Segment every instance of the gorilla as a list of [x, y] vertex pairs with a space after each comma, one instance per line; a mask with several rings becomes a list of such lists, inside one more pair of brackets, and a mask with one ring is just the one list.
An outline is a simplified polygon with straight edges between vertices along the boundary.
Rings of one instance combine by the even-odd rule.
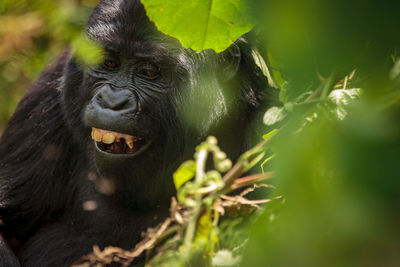
[[72, 52], [66, 51], [48, 68], [41, 75], [22, 99], [4, 131], [0, 143], [0, 230], [2, 237], [0, 241], [0, 266], [68, 266], [92, 249], [93, 245], [116, 246], [130, 250], [140, 239], [141, 233], [167, 216], [171, 197], [176, 193], [171, 175], [185, 159], [192, 158], [194, 147], [209, 135], [215, 135], [220, 141], [220, 146], [232, 159], [236, 159], [246, 148], [257, 119], [262, 112], [276, 100], [276, 94], [256, 60], [253, 46], [246, 35], [240, 38], [221, 54], [208, 49], [200, 53], [184, 48], [176, 39], [160, 33], [146, 15], [144, 8], [138, 0], [101, 0], [92, 13], [86, 28], [87, 37], [100, 45], [104, 52], [104, 61], [95, 66], [89, 66], [76, 59]]

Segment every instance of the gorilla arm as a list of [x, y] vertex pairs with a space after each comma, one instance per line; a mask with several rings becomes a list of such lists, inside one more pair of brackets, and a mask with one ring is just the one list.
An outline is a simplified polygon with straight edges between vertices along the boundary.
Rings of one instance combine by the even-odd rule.
[[14, 254], [10, 249], [8, 245], [1, 235], [0, 237], [0, 262], [1, 266], [13, 267], [17, 267], [20, 266], [20, 265], [17, 259]]
[[[6, 240], [15, 239], [22, 245], [37, 229], [39, 225], [51, 218], [55, 218], [61, 215], [62, 208], [68, 201], [72, 194], [68, 188], [70, 183], [68, 175], [72, 171], [68, 158], [72, 151], [70, 143], [71, 139], [68, 128], [65, 122], [61, 104], [62, 98], [59, 88], [64, 67], [70, 55], [66, 52], [51, 66], [42, 74], [21, 101], [9, 122], [0, 141], [0, 217], [2, 221], [0, 230]], [[18, 246], [11, 249], [17, 250]], [[1, 260], [5, 259], [4, 253]]]

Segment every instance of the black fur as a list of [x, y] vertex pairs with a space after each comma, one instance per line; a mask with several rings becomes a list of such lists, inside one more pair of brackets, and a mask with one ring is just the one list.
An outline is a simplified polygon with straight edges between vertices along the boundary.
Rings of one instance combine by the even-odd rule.
[[[191, 158], [195, 146], [209, 135], [215, 135], [220, 141], [220, 145], [233, 160], [243, 152], [255, 118], [271, 101], [275, 101], [273, 92], [253, 58], [251, 46], [244, 36], [220, 55], [212, 51], [195, 52], [181, 47], [179, 42], [158, 32], [153, 24], [149, 21], [141, 4], [135, 0], [102, 0], [95, 9], [89, 21], [87, 29], [88, 36], [102, 45], [107, 51], [120, 59], [121, 67], [115, 71], [105, 71], [104, 67], [92, 68], [79, 64], [67, 50], [57, 61], [45, 71], [23, 98], [9, 122], [0, 142], [0, 200], [1, 232], [23, 266], [67, 266], [82, 255], [91, 251], [93, 245], [132, 248], [140, 238], [140, 233], [167, 215], [170, 197], [175, 193], [171, 174], [183, 160]], [[152, 141], [149, 148], [134, 157], [113, 157], [97, 151], [90, 136], [91, 126], [144, 137]], [[159, 77], [149, 79], [138, 75], [142, 62], [150, 62], [159, 68]], [[5, 245], [0, 247], [0, 266], [19, 266], [14, 257]], [[126, 93], [126, 100], [123, 108], [114, 109], [103, 106], [104, 98], [115, 99]], [[93, 208], [82, 208], [91, 203]], [[185, 119], [190, 114], [190, 121]]]

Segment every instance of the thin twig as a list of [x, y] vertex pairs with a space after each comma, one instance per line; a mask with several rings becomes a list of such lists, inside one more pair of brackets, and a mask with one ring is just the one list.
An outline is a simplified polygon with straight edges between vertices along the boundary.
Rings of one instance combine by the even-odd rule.
[[275, 172], [265, 172], [267, 173], [256, 174], [240, 178], [236, 179], [234, 183], [232, 184], [230, 188], [232, 191], [237, 189], [240, 188], [244, 187], [263, 181], [267, 179], [273, 178], [275, 176]]

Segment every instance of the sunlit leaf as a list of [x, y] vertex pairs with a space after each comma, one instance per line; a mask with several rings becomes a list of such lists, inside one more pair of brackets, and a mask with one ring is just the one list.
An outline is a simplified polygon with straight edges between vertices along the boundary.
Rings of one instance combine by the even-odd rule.
[[335, 104], [340, 105], [345, 105], [350, 103], [356, 99], [360, 96], [362, 91], [361, 90], [360, 88], [355, 88], [353, 89], [343, 89], [333, 90], [329, 95], [329, 99], [333, 101]]
[[272, 136], [278, 132], [278, 129], [273, 129], [275, 130], [272, 130], [266, 134], [264, 136], [263, 134], [263, 139], [266, 140], [270, 138]]
[[389, 75], [390, 79], [394, 80], [395, 79], [400, 76], [400, 59], [398, 60], [397, 60], [390, 72]]
[[212, 221], [211, 217], [206, 214], [200, 217], [198, 227], [197, 229], [196, 232], [195, 242], [200, 239], [207, 240], [209, 239], [211, 231], [212, 231]]
[[253, 28], [253, 24], [245, 12], [245, 0], [205, 0], [201, 1], [167, 0], [141, 0], [146, 9], [147, 14], [161, 32], [176, 38], [181, 42], [184, 47], [193, 49], [197, 51], [201, 51], [205, 49], [212, 49], [219, 53], [226, 49], [242, 35], [248, 32]]
[[174, 181], [175, 187], [177, 190], [185, 183], [194, 177], [196, 172], [196, 165], [195, 161], [191, 160], [184, 162], [173, 175], [173, 179]]
[[264, 114], [263, 121], [267, 126], [270, 126], [280, 121], [285, 118], [286, 115], [284, 111], [286, 110], [282, 107], [270, 107], [272, 108], [268, 109], [266, 113]]
[[362, 92], [360, 88], [355, 88], [353, 89], [340, 89], [334, 90], [330, 93], [328, 97], [332, 102], [336, 104], [332, 111], [336, 116], [339, 120], [343, 120], [347, 115], [348, 113], [345, 106], [353, 102], [357, 99], [358, 99]]
[[227, 250], [219, 250], [215, 255], [212, 260], [212, 265], [216, 267], [221, 267], [236, 266], [240, 263], [241, 259], [241, 257], [239, 256], [234, 256], [231, 251]]

